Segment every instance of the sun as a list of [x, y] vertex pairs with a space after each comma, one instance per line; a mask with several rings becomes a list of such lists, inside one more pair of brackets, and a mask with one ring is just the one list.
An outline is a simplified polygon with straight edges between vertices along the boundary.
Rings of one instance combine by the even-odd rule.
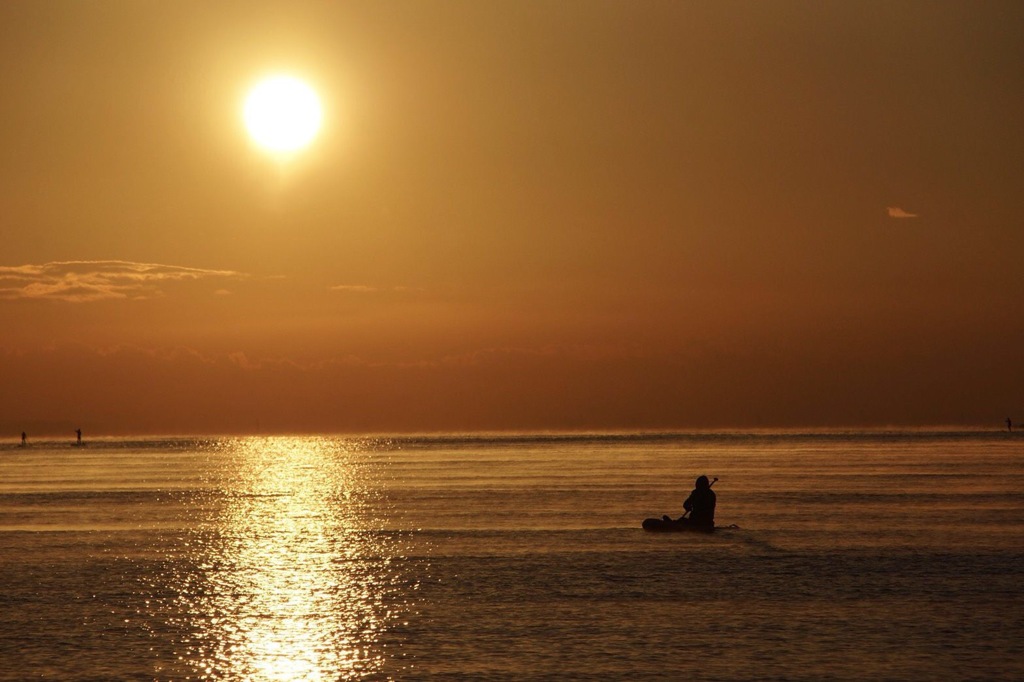
[[257, 145], [271, 152], [283, 153], [296, 151], [305, 147], [316, 137], [322, 123], [322, 112], [319, 99], [313, 88], [301, 80], [287, 75], [276, 75], [264, 79], [257, 83], [247, 95], [243, 109], [243, 116], [246, 128]]

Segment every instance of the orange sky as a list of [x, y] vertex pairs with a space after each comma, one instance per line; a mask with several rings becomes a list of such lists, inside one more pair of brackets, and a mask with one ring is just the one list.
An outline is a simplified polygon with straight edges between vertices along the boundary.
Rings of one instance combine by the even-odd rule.
[[[376, 432], [513, 429], [629, 429], [869, 425], [1000, 424], [1007, 415], [1024, 423], [1024, 134], [1024, 5], [1018, 2], [466, 2], [265, 3], [22, 2], [0, 4], [0, 316], [0, 436], [80, 426], [88, 433], [299, 431]], [[241, 99], [259, 77], [276, 70], [306, 78], [324, 100], [324, 129], [311, 147], [285, 165], [254, 147], [241, 124]]]

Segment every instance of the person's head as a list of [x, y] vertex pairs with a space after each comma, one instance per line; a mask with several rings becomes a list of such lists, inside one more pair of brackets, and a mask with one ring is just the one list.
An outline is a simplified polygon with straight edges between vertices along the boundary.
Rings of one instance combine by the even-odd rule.
[[694, 486], [698, 489], [706, 489], [710, 488], [710, 484], [709, 480], [707, 476], [702, 475], [697, 478]]

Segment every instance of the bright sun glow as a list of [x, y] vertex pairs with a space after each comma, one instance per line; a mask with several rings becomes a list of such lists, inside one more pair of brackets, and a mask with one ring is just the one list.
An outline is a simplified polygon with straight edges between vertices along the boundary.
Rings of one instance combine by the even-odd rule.
[[245, 101], [243, 114], [246, 127], [253, 140], [261, 147], [274, 152], [290, 152], [303, 148], [311, 142], [319, 130], [322, 117], [320, 103], [316, 93], [311, 87], [302, 81], [289, 76], [273, 76], [260, 81], [250, 92]]

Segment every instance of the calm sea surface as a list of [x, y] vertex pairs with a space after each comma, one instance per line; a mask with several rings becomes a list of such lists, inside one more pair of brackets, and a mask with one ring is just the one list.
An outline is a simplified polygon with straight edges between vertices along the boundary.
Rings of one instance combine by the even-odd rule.
[[[83, 448], [56, 441], [0, 444], [0, 679], [76, 680], [617, 679], [1024, 679], [1024, 435], [1002, 433], [888, 432], [393, 438], [276, 437], [89, 441]], [[682, 501], [699, 473], [718, 477], [718, 524], [728, 527], [711, 536], [646, 533], [639, 528], [643, 517], [681, 513]]]

